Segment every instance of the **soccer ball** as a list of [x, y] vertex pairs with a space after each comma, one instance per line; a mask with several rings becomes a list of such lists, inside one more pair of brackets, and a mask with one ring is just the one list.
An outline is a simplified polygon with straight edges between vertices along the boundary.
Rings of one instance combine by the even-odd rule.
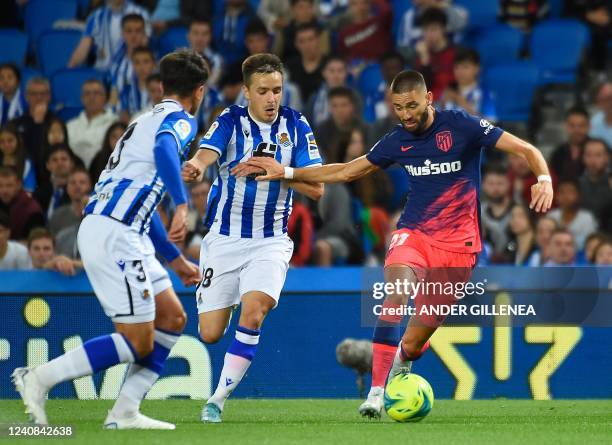
[[387, 413], [390, 418], [398, 422], [414, 422], [422, 420], [432, 409], [434, 402], [434, 396], [433, 391], [429, 383], [422, 377], [416, 374], [411, 373], [407, 374], [400, 374], [392, 378], [386, 386], [384, 394], [384, 406]]

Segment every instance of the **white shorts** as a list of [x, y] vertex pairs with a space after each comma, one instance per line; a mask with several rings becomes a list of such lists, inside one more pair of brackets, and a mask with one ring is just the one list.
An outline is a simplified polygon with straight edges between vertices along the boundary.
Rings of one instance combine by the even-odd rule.
[[240, 303], [242, 295], [251, 291], [260, 291], [275, 299], [277, 306], [293, 251], [293, 241], [287, 236], [256, 239], [246, 239], [221, 235], [209, 232], [202, 241], [200, 253], [200, 270], [202, 274], [202, 281], [198, 286], [196, 292], [196, 301], [199, 313], [208, 312], [234, 306]]
[[77, 238], [79, 251], [87, 275], [97, 297], [106, 313], [114, 322], [132, 324], [153, 321], [155, 317], [155, 296], [172, 286], [168, 273], [155, 257], [155, 250], [149, 237], [139, 233], [125, 224], [101, 215], [87, 215], [81, 223]]

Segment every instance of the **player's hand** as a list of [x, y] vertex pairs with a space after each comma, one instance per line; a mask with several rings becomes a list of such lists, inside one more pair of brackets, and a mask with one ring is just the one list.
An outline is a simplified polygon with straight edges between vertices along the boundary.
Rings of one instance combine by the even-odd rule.
[[257, 181], [267, 181], [283, 179], [284, 177], [284, 167], [277, 161], [273, 158], [269, 157], [251, 157], [245, 164], [265, 170], [266, 174], [256, 178]]
[[231, 170], [231, 174], [237, 177], [241, 177], [253, 175], [259, 175], [267, 173], [264, 169], [250, 165], [245, 162], [242, 162], [237, 165]]
[[197, 182], [201, 181], [204, 173], [202, 168], [198, 165], [197, 161], [193, 160], [186, 161], [182, 169], [182, 179], [186, 182]]
[[70, 276], [75, 275], [75, 269], [73, 261], [69, 258], [63, 255], [59, 255], [53, 259], [53, 269], [65, 275]]
[[184, 285], [187, 286], [195, 285], [201, 281], [201, 277], [200, 272], [197, 266], [186, 259], [183, 255], [180, 255], [171, 262], [170, 261], [170, 266], [175, 272], [181, 280]]
[[551, 207], [553, 200], [553, 188], [551, 182], [547, 181], [543, 181], [536, 184], [532, 185], [531, 190], [531, 194], [532, 198], [529, 207], [537, 212], [544, 212], [548, 211]]
[[183, 241], [186, 235], [187, 231], [186, 223], [188, 210], [187, 204], [182, 204], [178, 206], [177, 205], [168, 234], [168, 238], [171, 242], [175, 243]]

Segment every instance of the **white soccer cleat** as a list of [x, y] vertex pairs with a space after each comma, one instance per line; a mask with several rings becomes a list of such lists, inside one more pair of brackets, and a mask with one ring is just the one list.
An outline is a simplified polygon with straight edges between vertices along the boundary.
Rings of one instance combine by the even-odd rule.
[[177, 427], [174, 424], [154, 419], [144, 415], [142, 413], [138, 412], [130, 416], [118, 417], [110, 410], [104, 423], [104, 429], [146, 429], [169, 430], [173, 430]]
[[48, 422], [45, 408], [47, 389], [41, 385], [32, 368], [27, 368], [21, 367], [15, 369], [11, 377], [16, 389], [19, 393], [25, 406], [25, 411], [29, 416], [33, 423], [47, 426]]
[[378, 387], [372, 387], [369, 392], [367, 399], [360, 405], [359, 409], [359, 413], [364, 417], [380, 419], [383, 407], [384, 388]]

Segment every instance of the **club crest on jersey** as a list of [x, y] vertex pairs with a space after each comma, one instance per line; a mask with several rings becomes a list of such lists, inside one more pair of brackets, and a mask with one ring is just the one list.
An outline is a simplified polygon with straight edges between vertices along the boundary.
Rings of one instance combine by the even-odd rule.
[[179, 119], [173, 126], [173, 127], [181, 139], [186, 139], [189, 135], [191, 131], [191, 126], [188, 121], [184, 119]]
[[288, 134], [284, 132], [279, 135], [277, 135], [277, 141], [279, 145], [286, 148], [290, 147], [292, 145], [288, 135]]
[[451, 132], [447, 130], [436, 133], [435, 137], [436, 143], [437, 148], [445, 152], [449, 151], [453, 144]]

